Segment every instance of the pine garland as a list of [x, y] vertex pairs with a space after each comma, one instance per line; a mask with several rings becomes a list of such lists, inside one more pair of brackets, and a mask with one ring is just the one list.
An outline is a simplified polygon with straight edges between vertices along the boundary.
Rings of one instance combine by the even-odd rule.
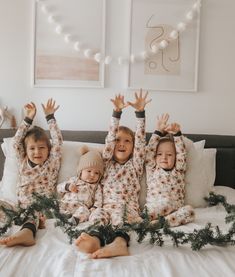
[[69, 220], [69, 216], [61, 213], [59, 206], [59, 201], [54, 194], [50, 197], [42, 196], [38, 194], [34, 194], [35, 201], [28, 207], [24, 209], [19, 206], [15, 209], [12, 209], [1, 206], [0, 207], [5, 214], [7, 218], [6, 224], [0, 228], [0, 236], [4, 234], [13, 224], [22, 225], [29, 218], [36, 218], [39, 212], [43, 213], [49, 218], [56, 218], [55, 226], [61, 227], [70, 239], [70, 244], [75, 239], [83, 232], [88, 232], [94, 229], [94, 228], [103, 234], [108, 238], [116, 231], [128, 232], [133, 231], [137, 234], [137, 240], [140, 244], [149, 235], [149, 242], [159, 246], [163, 246], [166, 238], [170, 238], [174, 246], [178, 247], [179, 245], [190, 244], [193, 251], [194, 250], [199, 250], [208, 244], [220, 246], [235, 245], [235, 241], [234, 237], [235, 233], [235, 205], [231, 205], [227, 203], [225, 197], [221, 195], [217, 195], [212, 192], [205, 199], [210, 206], [221, 204], [225, 209], [227, 213], [224, 221], [231, 224], [231, 226], [227, 233], [223, 233], [218, 226], [213, 226], [209, 222], [203, 229], [196, 229], [192, 232], [188, 233], [181, 231], [175, 231], [169, 227], [168, 223], [164, 217], [160, 217], [156, 222], [152, 223], [146, 209], [143, 214], [143, 221], [139, 223], [128, 224], [125, 220], [123, 226], [118, 228], [114, 227], [110, 224], [106, 225], [101, 225], [95, 224], [83, 229], [78, 227], [72, 222]]

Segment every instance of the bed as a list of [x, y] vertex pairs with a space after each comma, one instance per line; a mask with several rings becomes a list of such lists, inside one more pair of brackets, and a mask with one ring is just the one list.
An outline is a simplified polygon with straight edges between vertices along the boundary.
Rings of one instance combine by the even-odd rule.
[[[142, 276], [181, 276], [235, 276], [235, 246], [220, 247], [213, 245], [207, 245], [198, 251], [193, 251], [189, 245], [175, 247], [170, 239], [166, 238], [163, 246], [151, 245], [147, 237], [142, 243], [137, 243], [135, 234], [131, 234], [130, 256], [117, 257], [109, 259], [91, 260], [86, 255], [79, 253], [74, 245], [69, 243], [69, 239], [60, 228], [54, 226], [54, 218], [46, 221], [46, 228], [37, 232], [37, 244], [31, 247], [23, 247], [19, 246], [11, 248], [0, 246], [0, 270], [1, 276], [48, 276], [52, 277], [67, 276]], [[230, 226], [224, 222], [226, 213], [222, 205], [209, 207], [203, 198], [210, 191], [224, 195], [229, 203], [235, 203], [235, 136], [188, 134], [185, 141], [188, 152], [188, 167], [186, 177], [187, 186], [186, 195], [186, 202], [195, 206], [196, 220], [192, 223], [172, 229], [187, 232], [202, 228], [209, 222], [220, 227], [222, 231], [226, 232]], [[73, 174], [79, 157], [78, 150], [84, 143], [91, 147], [102, 147], [107, 133], [102, 131], [63, 131], [64, 144], [63, 149], [63, 160], [59, 180], [62, 181]], [[11, 148], [11, 138], [14, 134], [15, 130], [1, 129], [0, 134], [0, 173], [0, 198], [5, 198], [11, 201], [16, 201], [15, 186], [17, 179], [14, 156]], [[145, 178], [143, 177], [139, 203], [143, 207], [145, 196]], [[6, 234], [10, 234], [17, 230], [18, 226], [13, 226]], [[146, 134], [149, 140], [150, 134]]]

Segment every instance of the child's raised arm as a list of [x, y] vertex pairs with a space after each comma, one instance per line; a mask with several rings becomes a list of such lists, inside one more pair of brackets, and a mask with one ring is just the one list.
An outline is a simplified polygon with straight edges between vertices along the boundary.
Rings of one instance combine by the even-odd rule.
[[181, 127], [178, 123], [172, 123], [165, 129], [167, 132], [173, 134], [175, 144], [176, 154], [176, 159], [175, 166], [176, 170], [180, 170], [185, 172], [186, 168], [186, 150], [184, 142], [182, 138]]
[[139, 92], [140, 93], [135, 92], [135, 102], [126, 102], [138, 111], [144, 111], [145, 107], [148, 103], [152, 101], [152, 99], [147, 100], [148, 92], [147, 90], [143, 96], [143, 93], [141, 88]]
[[13, 142], [13, 147], [14, 147], [17, 159], [19, 165], [21, 164], [25, 157], [25, 151], [24, 144], [23, 142], [27, 132], [29, 129], [32, 123], [37, 111], [36, 106], [33, 102], [31, 102], [24, 105], [24, 111], [25, 117], [21, 124], [20, 125], [14, 137]]

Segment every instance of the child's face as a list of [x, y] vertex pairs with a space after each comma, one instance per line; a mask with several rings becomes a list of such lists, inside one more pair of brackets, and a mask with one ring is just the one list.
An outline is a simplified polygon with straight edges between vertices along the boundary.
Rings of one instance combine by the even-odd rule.
[[175, 148], [172, 142], [168, 141], [164, 142], [161, 142], [158, 147], [157, 149], [156, 160], [157, 165], [161, 168], [169, 170], [173, 168], [175, 164], [176, 155], [175, 150]]
[[114, 158], [118, 163], [123, 164], [129, 159], [133, 151], [133, 140], [130, 134], [126, 133], [122, 131], [119, 131], [116, 136], [116, 143], [114, 151]]
[[90, 168], [83, 169], [81, 172], [81, 180], [85, 181], [85, 182], [93, 184], [93, 183], [97, 183], [99, 179], [100, 175], [99, 169], [98, 171], [97, 169], [93, 167], [88, 167]]
[[49, 153], [48, 145], [47, 145], [46, 141], [42, 140], [39, 140], [35, 141], [34, 138], [30, 137], [28, 137], [25, 142], [26, 144], [26, 154], [29, 160], [35, 164], [37, 165], [41, 165], [47, 160]]

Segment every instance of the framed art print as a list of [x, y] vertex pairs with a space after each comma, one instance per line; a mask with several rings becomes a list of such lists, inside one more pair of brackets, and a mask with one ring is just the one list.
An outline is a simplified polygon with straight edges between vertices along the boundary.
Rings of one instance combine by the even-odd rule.
[[130, 19], [130, 56], [135, 56], [135, 62], [129, 64], [128, 87], [133, 89], [142, 88], [147, 90], [170, 91], [197, 91], [198, 62], [199, 42], [200, 9], [201, 1], [189, 0], [132, 0], [131, 14]]
[[96, 57], [105, 56], [105, 0], [49, 0], [45, 1], [41, 0], [35, 0], [35, 8], [34, 47], [34, 62], [33, 83], [35, 87], [104, 87], [104, 64], [99, 62]]

